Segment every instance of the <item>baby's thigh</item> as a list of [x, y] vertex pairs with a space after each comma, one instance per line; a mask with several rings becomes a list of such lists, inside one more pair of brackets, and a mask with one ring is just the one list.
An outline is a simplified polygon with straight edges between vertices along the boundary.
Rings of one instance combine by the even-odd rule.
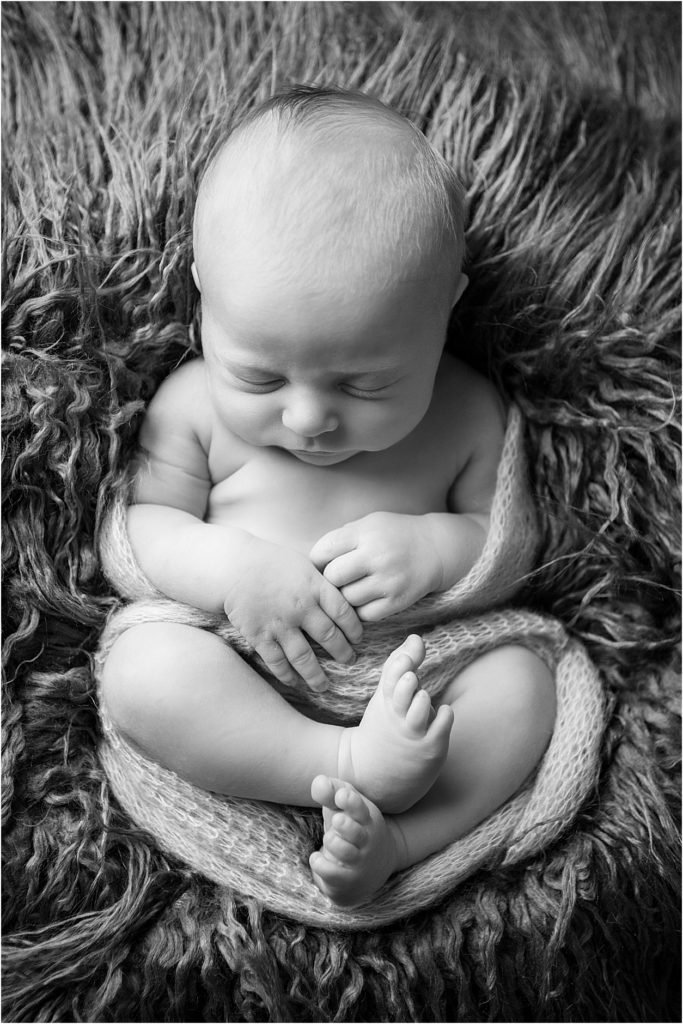
[[556, 713], [556, 690], [554, 673], [542, 659], [532, 651], [520, 645], [507, 644], [486, 652], [468, 665], [455, 677], [438, 702], [453, 705], [456, 718], [466, 706], [470, 712], [476, 712], [492, 723], [497, 722], [509, 730], [510, 736], [517, 735], [522, 743], [536, 738], [545, 743], [553, 732]]
[[237, 671], [248, 669], [240, 657], [219, 638], [207, 631], [179, 623], [149, 622], [130, 627], [115, 640], [103, 665], [100, 682], [100, 698], [106, 706], [110, 718], [120, 731], [133, 740], [139, 740], [158, 730], [182, 724], [189, 711], [201, 705], [208, 709], [216, 689], [221, 688], [224, 696], [226, 683]]

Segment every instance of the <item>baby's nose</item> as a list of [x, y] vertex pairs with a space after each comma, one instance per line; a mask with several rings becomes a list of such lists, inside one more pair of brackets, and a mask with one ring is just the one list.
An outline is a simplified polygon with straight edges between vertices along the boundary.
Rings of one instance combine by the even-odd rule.
[[282, 421], [284, 426], [298, 436], [311, 438], [334, 430], [338, 425], [338, 419], [334, 411], [329, 404], [314, 396], [299, 396], [288, 402], [282, 413]]

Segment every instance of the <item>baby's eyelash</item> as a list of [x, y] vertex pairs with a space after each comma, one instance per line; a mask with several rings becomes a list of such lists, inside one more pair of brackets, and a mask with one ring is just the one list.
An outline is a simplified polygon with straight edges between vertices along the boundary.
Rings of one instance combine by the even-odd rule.
[[276, 390], [283, 385], [284, 381], [280, 379], [264, 380], [255, 381], [240, 377], [236, 377], [240, 384], [255, 392], [267, 392]]
[[343, 390], [355, 397], [362, 398], [371, 398], [385, 392], [388, 388], [388, 384], [373, 388], [359, 388], [349, 384], [350, 385], [342, 385]]
[[[253, 393], [268, 393], [277, 390], [285, 385], [286, 381], [280, 377], [266, 380], [255, 380], [233, 373], [232, 375], [242, 389], [246, 389]], [[363, 388], [342, 382], [338, 386], [339, 390], [356, 398], [369, 400], [379, 396], [388, 389], [391, 385], [383, 385], [376, 387]]]

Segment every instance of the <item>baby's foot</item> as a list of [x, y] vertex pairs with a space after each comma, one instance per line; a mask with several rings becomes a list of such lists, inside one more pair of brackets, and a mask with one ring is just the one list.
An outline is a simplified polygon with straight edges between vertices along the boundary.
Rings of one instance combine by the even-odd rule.
[[321, 849], [312, 854], [309, 861], [315, 884], [329, 899], [341, 906], [354, 906], [370, 899], [391, 875], [402, 866], [405, 859], [403, 842], [398, 827], [383, 816], [377, 807], [346, 782], [318, 775], [314, 780], [311, 789], [313, 799], [322, 805], [325, 832]]
[[415, 671], [423, 661], [425, 654], [424, 644], [419, 636], [412, 635], [386, 660], [379, 684], [369, 703], [359, 726], [345, 730], [341, 733], [338, 761], [338, 776], [351, 783], [385, 813], [398, 813], [409, 808], [429, 790], [439, 774], [447, 753], [453, 717], [451, 706], [443, 705], [435, 715], [428, 693], [420, 689]]

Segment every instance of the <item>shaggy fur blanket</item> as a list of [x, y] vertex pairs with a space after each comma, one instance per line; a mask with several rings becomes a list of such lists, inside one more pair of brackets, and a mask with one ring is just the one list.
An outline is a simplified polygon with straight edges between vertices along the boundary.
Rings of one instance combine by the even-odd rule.
[[[678, 645], [680, 637], [678, 555], [680, 250], [678, 6], [672, 4], [36, 3], [3, 3], [4, 648], [3, 787], [4, 1018], [16, 1021], [438, 1020], [661, 1021], [680, 1019], [674, 996], [678, 985]], [[555, 617], [584, 646], [599, 671], [608, 706], [599, 777], [575, 821], [550, 847], [520, 864], [488, 864], [434, 906], [376, 931], [348, 933], [291, 921], [200, 876], [163, 852], [118, 806], [96, 753], [100, 735], [91, 659], [108, 613], [118, 605], [95, 554], [103, 513], [122, 486], [140, 412], [168, 371], [198, 349], [196, 298], [190, 275], [192, 201], [200, 169], [217, 135], [256, 100], [293, 81], [332, 82], [371, 91], [414, 119], [455, 166], [467, 188], [469, 288], [449, 329], [449, 347], [491, 375], [523, 411], [531, 481], [541, 523], [540, 563], [519, 600], [530, 610]]]

